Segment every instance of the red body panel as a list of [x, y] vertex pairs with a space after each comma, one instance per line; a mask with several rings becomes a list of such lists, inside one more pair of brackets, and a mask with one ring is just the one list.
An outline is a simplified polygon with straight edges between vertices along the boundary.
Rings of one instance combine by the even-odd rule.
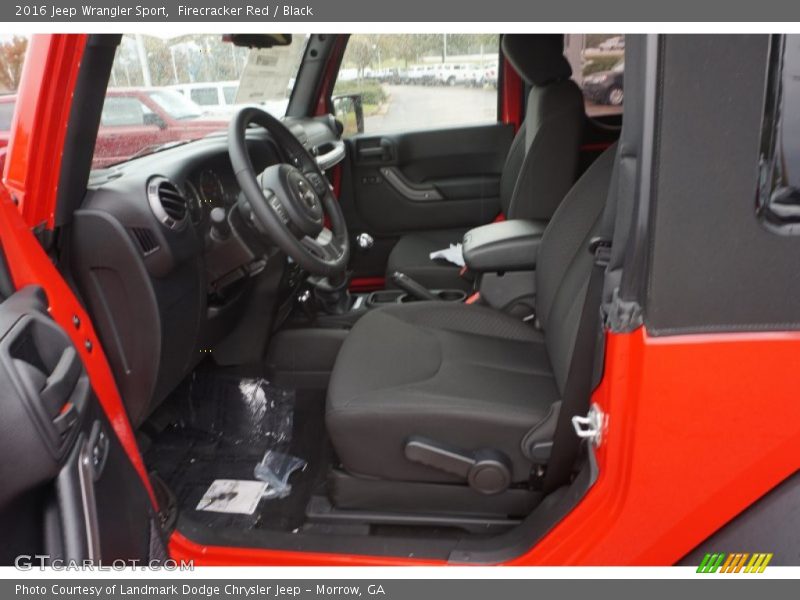
[[12, 122], [12, 136], [9, 142], [3, 181], [18, 203], [25, 221], [32, 227], [43, 224], [49, 228], [53, 227], [55, 197], [72, 98], [81, 58], [87, 35], [46, 34], [33, 36], [28, 48], [17, 96], [18, 106]]
[[[47, 293], [50, 314], [64, 329], [72, 340], [84, 363], [94, 391], [110, 422], [155, 504], [155, 500], [137, 444], [109, 365], [88, 315], [29, 229], [43, 221], [52, 224], [61, 155], [69, 114], [71, 96], [86, 37], [82, 35], [34, 35], [28, 50], [19, 94], [20, 102], [15, 115], [6, 168], [8, 183], [17, 200], [16, 205], [5, 186], [0, 186], [0, 241], [16, 287], [39, 284]], [[70, 86], [66, 87], [63, 80], [70, 81]]]
[[[794, 472], [800, 463], [800, 332], [694, 335], [651, 338], [641, 329], [626, 335], [610, 334], [607, 339], [604, 380], [593, 397], [607, 415], [607, 429], [597, 455], [601, 476], [580, 504], [533, 548], [510, 564], [587, 565], [622, 564], [671, 564]], [[146, 474], [110, 370], [89, 319], [28, 228], [52, 220], [59, 165], [70, 101], [85, 36], [34, 36], [20, 91], [22, 107], [16, 116], [7, 169], [8, 184], [19, 201], [19, 208], [3, 193], [0, 199], [0, 237], [17, 286], [33, 283], [44, 286], [50, 299], [52, 316], [71, 334], [84, 360], [101, 403], [148, 489]], [[383, 558], [200, 546], [175, 533], [169, 547], [176, 558], [193, 558], [200, 564], [355, 565], [432, 564], [405, 558]], [[79, 316], [81, 327], [72, 327], [72, 315]], [[92, 353], [83, 346], [86, 339], [93, 343]]]
[[[607, 429], [597, 455], [601, 477], [578, 506], [534, 548], [507, 564], [529, 565], [672, 565], [724, 524], [797, 470], [800, 453], [800, 402], [796, 401], [800, 382], [800, 333], [724, 334], [651, 338], [641, 329], [628, 335], [608, 335], [605, 377], [592, 398], [607, 413]], [[176, 534], [170, 548], [177, 558], [197, 558], [198, 564], [389, 565], [409, 563], [404, 559], [199, 547]], [[431, 564], [428, 560], [412, 564]]]
[[131, 462], [138, 473], [152, 500], [156, 504], [144, 464], [109, 364], [88, 315], [21, 217], [7, 190], [0, 184], [0, 237], [4, 254], [9, 265], [16, 289], [29, 285], [39, 285], [45, 290], [49, 303], [49, 313], [70, 337], [82, 359], [90, 378], [92, 387], [102, 407]]
[[501, 112], [500, 116], [503, 123], [514, 125], [514, 132], [518, 131], [523, 119], [522, 98], [523, 93], [522, 89], [522, 81], [519, 75], [506, 58], [503, 58], [502, 66], [503, 70], [503, 84], [500, 94]]

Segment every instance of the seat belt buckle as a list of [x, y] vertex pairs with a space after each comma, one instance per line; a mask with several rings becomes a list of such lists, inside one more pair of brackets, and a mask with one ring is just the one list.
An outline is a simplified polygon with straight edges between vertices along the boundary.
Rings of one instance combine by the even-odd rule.
[[588, 250], [594, 257], [595, 266], [603, 267], [607, 267], [610, 261], [612, 242], [610, 239], [602, 237], [594, 237], [589, 241]]

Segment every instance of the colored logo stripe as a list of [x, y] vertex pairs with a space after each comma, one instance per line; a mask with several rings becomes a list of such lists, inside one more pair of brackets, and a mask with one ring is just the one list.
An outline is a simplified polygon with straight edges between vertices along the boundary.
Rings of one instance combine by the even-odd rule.
[[719, 571], [721, 573], [763, 573], [773, 556], [773, 553], [756, 553], [752, 554], [746, 553], [707, 553], [704, 557], [697, 569], [697, 573], [715, 573]]

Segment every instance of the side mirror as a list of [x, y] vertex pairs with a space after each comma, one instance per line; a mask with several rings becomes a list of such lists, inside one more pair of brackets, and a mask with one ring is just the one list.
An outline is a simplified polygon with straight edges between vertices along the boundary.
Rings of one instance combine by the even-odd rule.
[[143, 121], [145, 125], [156, 126], [160, 129], [165, 129], [167, 125], [163, 119], [158, 115], [154, 113], [148, 113], [143, 116]]
[[332, 98], [335, 117], [343, 124], [343, 131], [342, 136], [347, 137], [364, 132], [364, 116], [362, 94], [358, 93], [338, 95]]

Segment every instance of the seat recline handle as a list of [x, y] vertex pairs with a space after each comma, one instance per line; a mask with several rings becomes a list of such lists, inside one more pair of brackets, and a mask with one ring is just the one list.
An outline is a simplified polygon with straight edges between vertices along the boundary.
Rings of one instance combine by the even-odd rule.
[[470, 487], [481, 493], [489, 495], [505, 491], [511, 483], [511, 465], [507, 456], [499, 450], [491, 449], [480, 449], [473, 452], [465, 452], [416, 435], [408, 439], [404, 449], [405, 457], [411, 461], [428, 466], [464, 479]]

